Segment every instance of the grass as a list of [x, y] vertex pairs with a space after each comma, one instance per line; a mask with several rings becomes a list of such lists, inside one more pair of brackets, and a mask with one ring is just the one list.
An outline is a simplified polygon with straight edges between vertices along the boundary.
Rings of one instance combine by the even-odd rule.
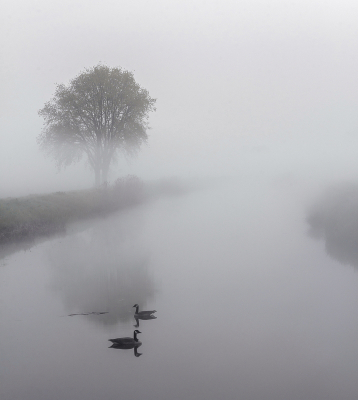
[[0, 243], [4, 243], [31, 238], [38, 236], [51, 234], [65, 230], [66, 224], [70, 221], [78, 220], [106, 214], [134, 205], [141, 203], [145, 197], [143, 183], [136, 177], [130, 176], [118, 180], [112, 185], [94, 189], [66, 192], [58, 192], [46, 195], [35, 195], [19, 198], [9, 198], [0, 200]]
[[358, 268], [358, 184], [354, 183], [344, 183], [346, 184], [337, 185], [327, 190], [319, 200], [310, 209], [306, 219], [309, 226], [309, 232], [312, 237], [324, 240], [327, 253], [332, 257], [342, 263], [352, 265]]

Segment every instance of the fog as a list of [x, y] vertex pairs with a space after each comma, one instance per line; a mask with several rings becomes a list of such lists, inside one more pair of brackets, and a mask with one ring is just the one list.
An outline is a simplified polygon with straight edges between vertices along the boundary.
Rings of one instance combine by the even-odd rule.
[[[58, 172], [53, 161], [41, 154], [36, 141], [44, 123], [36, 112], [53, 96], [56, 83], [67, 83], [81, 71], [100, 63], [133, 71], [136, 81], [157, 99], [156, 112], [150, 114], [149, 142], [132, 161], [122, 160], [110, 170], [110, 182], [128, 174], [140, 176], [151, 191], [150, 201], [101, 218], [72, 223], [59, 235], [0, 248], [0, 359], [0, 399], [25, 398], [29, 400], [66, 399], [183, 399], [352, 400], [357, 398], [357, 310], [358, 176], [358, 116], [357, 33], [358, 3], [351, 1], [233, 1], [195, 0], [69, 1], [14, 1], [4, 3], [0, 11], [1, 70], [0, 111], [0, 198], [89, 188], [94, 179], [85, 161]], [[140, 358], [134, 350], [108, 349], [110, 338], [133, 336], [135, 302], [144, 310], [157, 310], [157, 319], [140, 321]], [[162, 194], [160, 181], [173, 184], [171, 196]]]
[[43, 122], [36, 112], [54, 95], [55, 83], [66, 83], [85, 68], [101, 62], [133, 71], [136, 79], [157, 101], [157, 111], [151, 114], [148, 146], [128, 165], [124, 159], [111, 171], [111, 179], [131, 172], [146, 179], [167, 176], [248, 176], [252, 173], [297, 174], [303, 177], [331, 180], [355, 176], [355, 151], [358, 121], [355, 105], [357, 100], [356, 53], [357, 40], [356, 29], [357, 5], [352, 1], [249, 2], [213, 1], [136, 1], [104, 2], [85, 1], [15, 1], [3, 3], [1, 15], [1, 147], [0, 151], [1, 197], [86, 187], [93, 185], [89, 169], [82, 165], [76, 165], [58, 174], [52, 161], [39, 152], [36, 140]]

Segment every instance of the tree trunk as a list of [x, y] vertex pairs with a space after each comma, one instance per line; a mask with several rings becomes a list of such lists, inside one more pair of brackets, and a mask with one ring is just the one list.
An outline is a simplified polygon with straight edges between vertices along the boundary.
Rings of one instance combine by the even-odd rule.
[[97, 164], [94, 168], [95, 178], [95, 187], [99, 187], [101, 183], [101, 176], [100, 172], [101, 172], [99, 167]]
[[108, 183], [108, 177], [109, 169], [111, 162], [112, 157], [112, 153], [110, 150], [106, 149], [108, 151], [103, 152], [102, 167], [102, 183], [104, 184]]
[[102, 171], [102, 182], [103, 184], [107, 182], [108, 182], [109, 163], [106, 162], [104, 166], [103, 164]]

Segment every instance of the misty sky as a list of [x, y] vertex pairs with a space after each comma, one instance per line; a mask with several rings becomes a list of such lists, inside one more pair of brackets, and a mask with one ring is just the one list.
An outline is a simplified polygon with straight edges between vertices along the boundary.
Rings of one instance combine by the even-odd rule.
[[112, 172], [112, 180], [123, 174], [134, 173], [146, 179], [167, 176], [240, 176], [252, 171], [262, 175], [269, 170], [282, 175], [329, 177], [336, 179], [355, 177], [358, 140], [358, 68], [358, 2], [351, 0], [250, 1], [188, 0], [75, 1], [13, 0], [3, 2], [0, 10], [1, 70], [0, 113], [0, 197], [21, 195], [37, 192], [82, 188], [92, 185], [92, 177], [88, 168], [77, 166], [57, 174], [54, 164], [39, 152], [36, 140], [43, 123], [37, 112], [53, 95], [56, 83], [66, 83], [84, 69], [101, 62], [113, 67], [120, 66], [133, 72], [136, 80], [157, 100], [157, 112], [150, 115], [149, 144], [129, 166], [123, 161]]

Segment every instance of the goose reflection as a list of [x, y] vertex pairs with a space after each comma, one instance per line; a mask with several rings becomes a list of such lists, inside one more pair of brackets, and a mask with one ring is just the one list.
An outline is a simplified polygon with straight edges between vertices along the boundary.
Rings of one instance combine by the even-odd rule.
[[133, 348], [134, 352], [134, 356], [137, 357], [141, 356], [144, 353], [139, 353], [137, 349], [138, 349], [138, 348], [141, 344], [137, 346], [131, 347], [123, 347], [120, 345], [113, 344], [108, 348], [121, 349], [128, 349]]
[[134, 349], [134, 354], [137, 358], [138, 357], [143, 354], [142, 353], [138, 353], [137, 349], [142, 345], [142, 342], [138, 340], [137, 335], [138, 333], [142, 333], [138, 330], [134, 330], [133, 334], [133, 338], [131, 337], [125, 337], [113, 339], [109, 339], [109, 341], [113, 343], [112, 344], [109, 348], [122, 349], [126, 350], [127, 349]]
[[140, 305], [136, 304], [132, 307], [135, 307], [136, 309], [134, 316], [134, 317], [136, 321], [135, 327], [139, 327], [139, 320], [149, 320], [158, 318], [153, 314], [157, 311], [156, 310], [146, 311], [139, 311], [139, 306]]

